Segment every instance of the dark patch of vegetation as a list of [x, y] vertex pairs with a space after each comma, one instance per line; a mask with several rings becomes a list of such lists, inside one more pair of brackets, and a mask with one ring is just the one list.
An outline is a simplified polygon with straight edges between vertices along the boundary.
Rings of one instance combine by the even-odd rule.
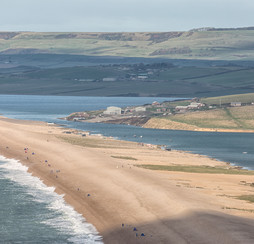
[[184, 32], [164, 32], [160, 33], [152, 33], [148, 34], [149, 36], [149, 40], [154, 42], [157, 43], [163, 42], [173, 38], [177, 38], [183, 35]]
[[249, 212], [253, 213], [254, 211], [254, 210], [250, 209], [243, 209], [237, 208], [227, 207], [223, 207], [223, 209], [235, 210]]
[[133, 38], [135, 38], [135, 34], [133, 33], [101, 33], [103, 34], [99, 34], [98, 38], [102, 40], [106, 40], [110, 41], [114, 40], [121, 41], [133, 41]]
[[54, 37], [57, 39], [67, 39], [76, 38], [77, 36], [77, 34], [69, 33], [65, 34], [59, 34]]
[[254, 202], [254, 195], [243, 195], [236, 197], [236, 198], [240, 200], [244, 200], [252, 203]]
[[113, 155], [110, 157], [114, 158], [128, 160], [132, 160], [136, 161], [137, 159], [132, 157], [124, 156], [115, 156]]
[[159, 49], [150, 54], [150, 56], [164, 55], [173, 54], [187, 54], [192, 52], [190, 48], [188, 47], [184, 47], [180, 48], [173, 48], [163, 49]]

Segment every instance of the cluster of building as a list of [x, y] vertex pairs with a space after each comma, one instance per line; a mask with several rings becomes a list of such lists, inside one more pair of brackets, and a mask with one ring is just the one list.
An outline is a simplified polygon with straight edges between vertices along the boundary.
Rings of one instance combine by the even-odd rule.
[[109, 106], [111, 107], [107, 107], [107, 109], [102, 113], [105, 115], [117, 115], [135, 113], [141, 113], [146, 112], [146, 107], [142, 106], [130, 108], [131, 107], [127, 107], [126, 109], [119, 108], [121, 107]]
[[[156, 101], [149, 105], [140, 106], [136, 107], [128, 107], [124, 109], [123, 109], [119, 107], [111, 106], [106, 109], [103, 113], [103, 115], [148, 115], [160, 113], [159, 114], [167, 115], [171, 114], [171, 110], [172, 110], [167, 103], [160, 103]], [[185, 112], [188, 110], [197, 110], [205, 106], [205, 104], [197, 102], [191, 102], [189, 105], [185, 106], [176, 106], [173, 110], [177, 113]]]
[[197, 102], [191, 102], [189, 105], [185, 106], [176, 106], [175, 109], [176, 112], [184, 112], [188, 110], [195, 110], [199, 109], [206, 106], [205, 105], [205, 104]]
[[[68, 120], [75, 120], [73, 121], [93, 119], [100, 117], [102, 118], [112, 116], [124, 116], [128, 118], [133, 116], [136, 117], [147, 117], [157, 115], [161, 115], [165, 116], [170, 115], [173, 113], [186, 113], [186, 112], [198, 110], [206, 108], [207, 109], [212, 109], [217, 107], [215, 106], [207, 106], [206, 104], [202, 103], [197, 99], [193, 99], [189, 105], [183, 106], [177, 106], [173, 107], [168, 102], [160, 103], [155, 101], [151, 104], [144, 105], [142, 106], [121, 108], [121, 107], [112, 106], [108, 107], [104, 112], [96, 111], [99, 113], [80, 112], [74, 113], [68, 116]], [[242, 102], [232, 102], [223, 106], [239, 107], [242, 106]], [[250, 104], [254, 105], [254, 103]]]

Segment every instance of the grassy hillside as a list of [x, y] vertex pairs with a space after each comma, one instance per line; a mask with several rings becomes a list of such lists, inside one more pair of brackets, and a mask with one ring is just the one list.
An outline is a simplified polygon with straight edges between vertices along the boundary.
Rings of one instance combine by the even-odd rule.
[[195, 30], [186, 32], [143, 33], [44, 33], [22, 32], [0, 32], [0, 52], [7, 54], [51, 53], [60, 54], [76, 54], [81, 55], [104, 56], [145, 57], [164, 57], [176, 59], [199, 59], [222, 60], [254, 60], [254, 28], [244, 29], [225, 29], [221, 30], [215, 29], [211, 29], [207, 31], [199, 31]]
[[249, 93], [245, 94], [239, 94], [235, 95], [221, 96], [217, 97], [203, 98], [201, 100], [202, 103], [205, 103], [209, 105], [216, 105], [225, 104], [233, 102], [250, 103], [254, 102], [254, 93]]
[[[231, 130], [250, 130], [254, 131], [254, 105], [250, 105], [238, 107], [225, 106], [225, 104], [236, 101], [249, 104], [254, 102], [254, 93], [246, 94], [227, 96], [220, 97], [206, 98], [200, 100], [208, 104], [212, 104], [218, 107], [214, 109], [210, 109], [202, 111], [191, 111], [186, 113], [180, 114], [171, 115], [167, 117], [157, 118], [153, 118], [146, 123], [145, 127], [157, 128], [166, 129], [189, 130]], [[220, 106], [220, 100], [223, 101], [221, 108]]]
[[254, 106], [245, 106], [243, 107], [237, 107], [217, 109], [208, 111], [203, 111], [193, 112], [185, 114], [178, 114], [174, 116], [169, 117], [168, 119], [173, 121], [187, 124], [196, 126], [200, 128], [209, 128], [232, 129], [254, 129]]

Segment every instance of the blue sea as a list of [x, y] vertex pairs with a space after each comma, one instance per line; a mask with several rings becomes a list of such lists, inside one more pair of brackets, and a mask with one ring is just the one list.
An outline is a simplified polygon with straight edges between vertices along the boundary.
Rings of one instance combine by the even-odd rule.
[[[201, 132], [162, 130], [148, 129], [125, 125], [101, 124], [92, 123], [70, 122], [58, 119], [76, 111], [81, 111], [103, 109], [109, 106], [117, 106], [124, 107], [130, 105], [140, 105], [156, 101], [161, 102], [175, 99], [161, 98], [102, 97], [46, 96], [9, 95], [0, 95], [0, 113], [5, 116], [10, 118], [45, 121], [57, 123], [67, 127], [83, 130], [114, 137], [118, 139], [163, 145], [167, 145], [173, 149], [188, 151], [194, 153], [198, 153], [250, 169], [254, 169], [254, 133], [233, 133]], [[68, 205], [64, 202], [63, 197], [54, 193], [54, 188], [47, 187], [37, 178], [33, 177], [27, 172], [27, 168], [23, 166], [17, 161], [0, 157], [0, 243], [102, 243], [102, 239], [93, 226], [86, 222], [84, 218], [74, 211], [72, 207]]]
[[27, 167], [20, 164], [17, 160], [4, 158], [0, 155], [0, 239], [0, 243], [10, 244], [37, 243], [50, 243], [54, 244], [71, 243], [77, 243], [81, 244], [88, 243], [102, 243], [102, 239], [92, 225], [86, 222], [82, 215], [78, 214], [73, 208], [64, 202], [63, 196], [56, 194], [53, 187], [48, 187], [42, 183], [40, 179], [33, 176], [27, 172]]

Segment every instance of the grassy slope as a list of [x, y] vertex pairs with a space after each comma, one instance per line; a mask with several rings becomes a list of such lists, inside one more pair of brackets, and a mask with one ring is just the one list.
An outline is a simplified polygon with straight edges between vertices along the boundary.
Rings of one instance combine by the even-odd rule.
[[254, 130], [254, 106], [246, 106], [244, 107], [226, 108], [218, 109], [207, 111], [194, 112], [185, 114], [178, 114], [174, 116], [170, 116], [168, 119], [173, 121], [187, 124], [197, 126], [198, 128], [233, 129], [243, 129], [249, 130], [247, 129]]
[[31, 33], [19, 33], [13, 37], [7, 38], [0, 37], [0, 51], [5, 51], [9, 49], [34, 49], [41, 50], [38, 52], [59, 53], [70, 54], [122, 56], [131, 57], [163, 57], [191, 59], [207, 59], [240, 60], [244, 59], [249, 60], [254, 60], [254, 51], [253, 46], [254, 30], [228, 30], [220, 31], [195, 32], [152, 33]]
[[254, 102], [254, 93], [248, 93], [246, 94], [239, 94], [235, 95], [221, 96], [217, 97], [203, 98], [202, 97], [201, 102], [205, 103], [209, 105], [217, 105], [224, 104], [232, 102], [236, 102], [249, 103]]

